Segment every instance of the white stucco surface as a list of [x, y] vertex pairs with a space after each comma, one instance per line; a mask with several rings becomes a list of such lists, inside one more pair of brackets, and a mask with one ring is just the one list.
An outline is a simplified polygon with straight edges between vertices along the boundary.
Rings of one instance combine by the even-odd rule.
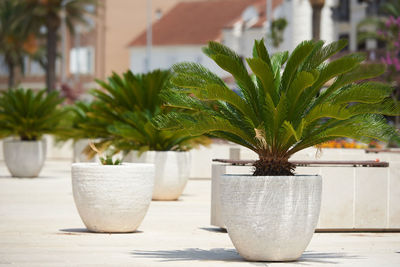
[[[169, 68], [174, 64], [180, 62], [193, 62], [201, 64], [217, 74], [218, 75], [225, 76], [228, 74], [222, 70], [209, 58], [202, 52], [202, 47], [205, 45], [178, 45], [174, 46], [152, 46], [152, 55], [150, 67], [151, 70], [158, 69], [165, 69]], [[130, 51], [130, 69], [135, 73], [142, 73], [146, 72], [146, 47], [132, 47]]]

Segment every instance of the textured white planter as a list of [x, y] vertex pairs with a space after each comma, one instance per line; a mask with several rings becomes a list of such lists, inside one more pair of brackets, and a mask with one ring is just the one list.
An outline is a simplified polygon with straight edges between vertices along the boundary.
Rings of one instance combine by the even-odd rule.
[[309, 243], [316, 227], [320, 209], [322, 185], [321, 176], [267, 176], [223, 175], [220, 183], [222, 212], [224, 220], [229, 236], [240, 255], [249, 261], [291, 261], [299, 258]]
[[154, 164], [139, 164], [125, 163], [121, 165], [102, 165], [95, 163], [74, 163], [72, 166], [72, 184], [74, 200], [80, 216], [88, 230], [96, 232], [132, 232], [136, 230], [141, 223], [148, 209], [151, 199], [153, 189], [154, 177]]
[[82, 139], [75, 141], [73, 144], [73, 162], [96, 162], [96, 157], [91, 158], [93, 159], [88, 159], [86, 155], [83, 152], [85, 148], [89, 145], [90, 139]]
[[9, 171], [13, 177], [37, 177], [42, 169], [46, 156], [46, 144], [45, 140], [31, 141], [9, 140], [3, 141], [3, 150], [5, 162]]
[[155, 178], [153, 196], [153, 200], [177, 200], [184, 190], [190, 174], [190, 152], [164, 151], [149, 151], [145, 152], [138, 158], [135, 150], [126, 160], [133, 162], [153, 163], [155, 166]]

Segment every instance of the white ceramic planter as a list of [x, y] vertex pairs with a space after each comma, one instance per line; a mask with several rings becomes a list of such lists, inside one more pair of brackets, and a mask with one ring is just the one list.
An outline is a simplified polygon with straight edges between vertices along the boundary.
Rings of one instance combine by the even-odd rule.
[[321, 176], [269, 176], [223, 175], [220, 183], [222, 212], [224, 220], [229, 236], [240, 255], [249, 261], [292, 261], [299, 258], [309, 243], [316, 227], [320, 209], [322, 186]]
[[102, 165], [95, 163], [74, 163], [72, 166], [72, 185], [74, 200], [80, 216], [88, 230], [96, 232], [132, 232], [136, 230], [141, 223], [148, 209], [151, 199], [154, 181], [154, 164], [139, 164], [125, 163], [121, 165]]
[[150, 151], [144, 152], [139, 158], [134, 150], [129, 157], [125, 159], [134, 162], [153, 163], [155, 166], [155, 178], [153, 196], [153, 200], [177, 200], [184, 190], [190, 174], [190, 152], [164, 151]]
[[8, 169], [12, 176], [17, 177], [37, 177], [42, 169], [46, 156], [46, 141], [44, 140], [32, 141], [8, 140], [3, 141], [3, 152], [6, 165]]

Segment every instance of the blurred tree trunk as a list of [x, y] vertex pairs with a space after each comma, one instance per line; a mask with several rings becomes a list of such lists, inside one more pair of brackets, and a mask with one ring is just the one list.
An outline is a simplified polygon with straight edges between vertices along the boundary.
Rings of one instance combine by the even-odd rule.
[[57, 33], [58, 27], [49, 23], [47, 26], [47, 55], [46, 76], [46, 87], [48, 92], [54, 91], [56, 88], [56, 69], [57, 47]]
[[322, 8], [323, 8], [325, 4], [325, 0], [309, 0], [310, 4], [312, 8], [312, 36], [313, 40], [320, 40], [321, 19]]
[[13, 61], [11, 60], [7, 60], [6, 58], [6, 62], [9, 74], [8, 77], [8, 88], [10, 88], [14, 87], [15, 83], [15, 65]]

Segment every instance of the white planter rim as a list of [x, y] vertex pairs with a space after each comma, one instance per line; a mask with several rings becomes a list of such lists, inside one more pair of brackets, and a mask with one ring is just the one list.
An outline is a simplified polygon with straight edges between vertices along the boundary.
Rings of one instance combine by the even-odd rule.
[[81, 162], [79, 163], [72, 163], [72, 166], [75, 167], [89, 167], [108, 168], [113, 168], [118, 169], [116, 168], [121, 168], [142, 167], [150, 167], [155, 165], [151, 163], [127, 163], [123, 162], [122, 164], [116, 165], [104, 165], [100, 163], [93, 163]]
[[[151, 152], [152, 153], [188, 153], [191, 151], [176, 151], [168, 150], [170, 151], [154, 150], [149, 150], [147, 151], [143, 151], [142, 154]], [[131, 150], [130, 152], [135, 153], [139, 152], [136, 150]]]
[[233, 177], [240, 178], [259, 179], [267, 179], [265, 178], [272, 179], [282, 179], [293, 178], [293, 177], [297, 179], [309, 179], [315, 177], [320, 177], [322, 176], [318, 174], [312, 175], [308, 174], [302, 175], [303, 174], [298, 174], [291, 176], [254, 176], [247, 174], [223, 174], [222, 177], [230, 177], [235, 178]]
[[4, 140], [4, 142], [11, 143], [32, 143], [44, 141], [46, 140], [42, 138], [35, 140], [28, 140], [12, 139]]

